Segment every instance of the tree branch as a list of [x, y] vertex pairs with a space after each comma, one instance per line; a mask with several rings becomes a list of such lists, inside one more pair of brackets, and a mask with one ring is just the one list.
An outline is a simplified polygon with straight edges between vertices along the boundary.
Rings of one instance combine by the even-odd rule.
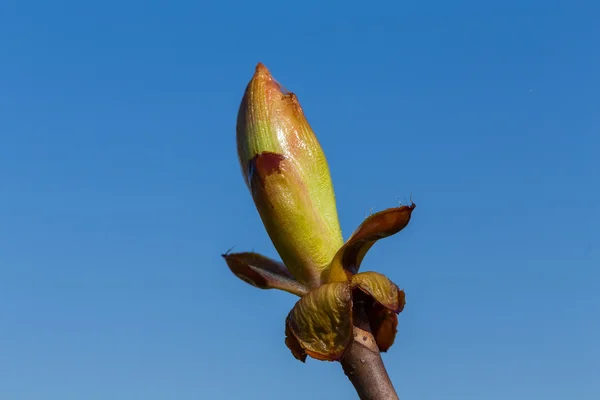
[[340, 361], [344, 372], [354, 386], [361, 400], [399, 400], [398, 396], [388, 375], [368, 322], [364, 309], [364, 304], [355, 301], [353, 314], [354, 326], [354, 339], [349, 348]]

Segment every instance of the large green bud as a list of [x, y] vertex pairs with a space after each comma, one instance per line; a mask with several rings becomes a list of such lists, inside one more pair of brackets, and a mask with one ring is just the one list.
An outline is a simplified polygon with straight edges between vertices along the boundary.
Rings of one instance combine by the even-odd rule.
[[319, 143], [306, 119], [296, 96], [283, 90], [264, 65], [258, 64], [255, 73], [247, 87], [239, 109], [237, 124], [237, 150], [243, 174], [266, 230], [286, 266], [298, 281], [314, 288], [320, 284], [322, 275], [343, 243], [336, 207], [335, 197], [327, 161]]

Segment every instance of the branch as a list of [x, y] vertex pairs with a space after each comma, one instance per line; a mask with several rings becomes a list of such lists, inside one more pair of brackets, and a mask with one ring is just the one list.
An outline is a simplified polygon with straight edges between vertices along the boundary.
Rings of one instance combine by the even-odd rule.
[[361, 400], [399, 400], [398, 396], [388, 375], [375, 340], [371, 332], [369, 324], [364, 309], [364, 305], [355, 302], [354, 313], [353, 317], [354, 321], [354, 339], [349, 348], [340, 361], [344, 372], [355, 388]]

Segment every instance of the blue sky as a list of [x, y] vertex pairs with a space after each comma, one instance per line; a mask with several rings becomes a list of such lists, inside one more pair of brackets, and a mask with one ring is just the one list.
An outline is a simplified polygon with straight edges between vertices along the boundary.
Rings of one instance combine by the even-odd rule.
[[241, 177], [235, 151], [235, 120], [240, 98], [258, 60], [266, 64], [278, 80], [297, 94], [324, 148], [332, 170], [342, 228], [346, 238], [370, 211], [392, 207], [412, 196], [417, 206], [408, 229], [375, 245], [362, 267], [384, 273], [406, 290], [407, 305], [400, 318], [398, 339], [384, 359], [402, 399], [598, 399], [600, 395], [600, 240], [600, 97], [599, 6], [595, 1], [413, 2], [273, 2], [59, 1], [53, 2], [5, 0], [0, 7], [0, 398], [8, 400], [345, 399], [356, 398], [339, 365], [309, 360], [306, 365], [295, 360], [284, 345], [284, 319], [296, 299], [287, 293], [254, 289], [232, 276], [219, 255], [228, 249], [255, 250], [276, 257]]

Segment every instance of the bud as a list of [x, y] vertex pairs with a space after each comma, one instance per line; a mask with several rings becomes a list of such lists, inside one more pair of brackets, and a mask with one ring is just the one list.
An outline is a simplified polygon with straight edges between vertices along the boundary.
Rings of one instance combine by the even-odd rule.
[[240, 106], [237, 122], [237, 143], [238, 155], [243, 175], [268, 234], [287, 268], [299, 282], [314, 288], [321, 283], [321, 276], [343, 243], [335, 202], [335, 198], [328, 165], [321, 147], [305, 117], [297, 98], [293, 93], [283, 91], [264, 65], [258, 64], [254, 76], [248, 85]]

